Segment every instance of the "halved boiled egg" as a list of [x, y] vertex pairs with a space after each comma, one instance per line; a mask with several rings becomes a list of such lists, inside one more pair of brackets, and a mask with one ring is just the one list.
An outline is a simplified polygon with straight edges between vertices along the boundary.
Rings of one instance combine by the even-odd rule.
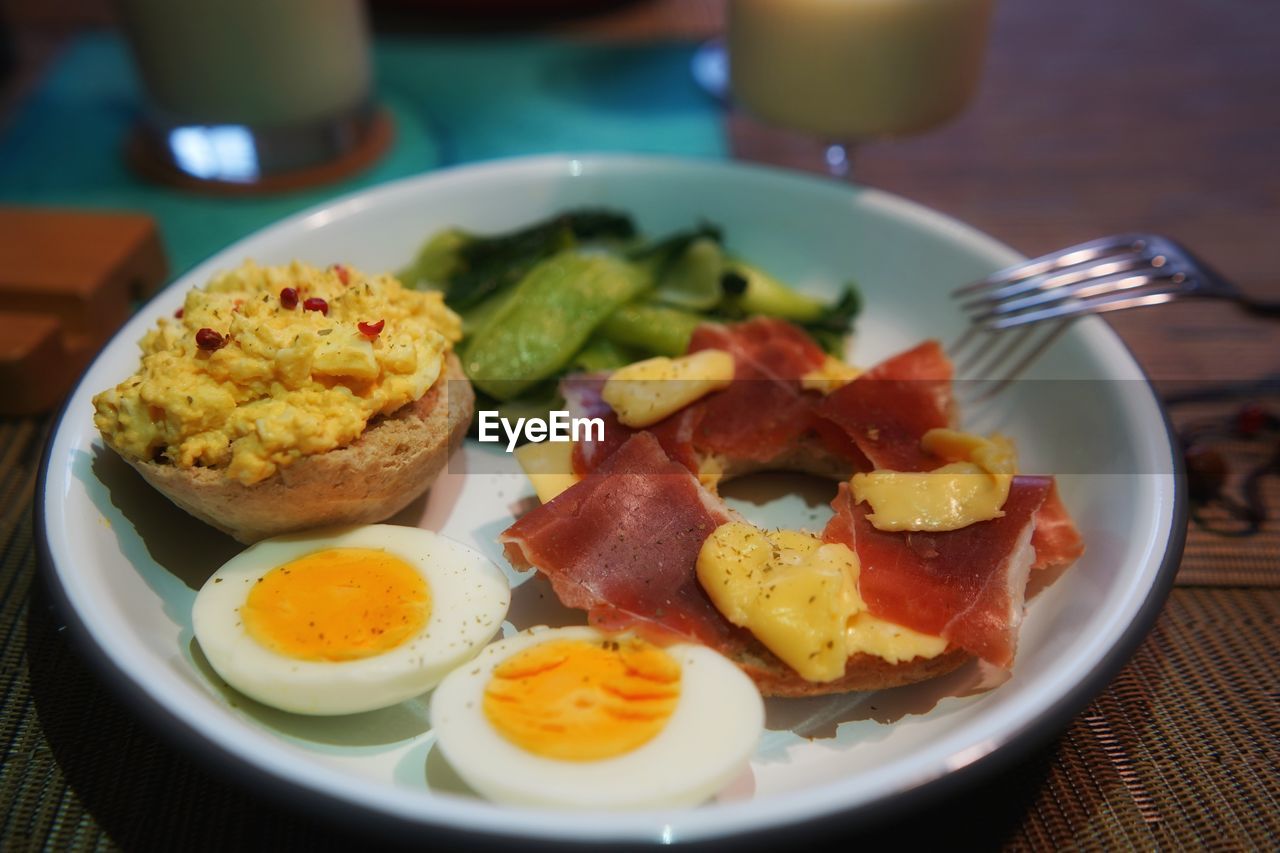
[[702, 646], [683, 644], [661, 647], [632, 635], [609, 635], [588, 627], [549, 629], [542, 626], [489, 645], [472, 662], [447, 675], [431, 698], [431, 720], [440, 750], [461, 778], [479, 793], [497, 802], [537, 806], [600, 809], [635, 809], [698, 804], [723, 788], [745, 768], [763, 731], [764, 705], [755, 684], [726, 658]]
[[446, 673], [470, 659], [499, 629], [511, 599], [506, 577], [491, 561], [466, 546], [426, 530], [388, 525], [367, 525], [277, 537], [257, 543], [222, 566], [198, 592], [192, 613], [195, 637], [213, 669], [232, 687], [260, 702], [290, 712], [319, 715], [356, 713], [389, 706], [432, 689]]

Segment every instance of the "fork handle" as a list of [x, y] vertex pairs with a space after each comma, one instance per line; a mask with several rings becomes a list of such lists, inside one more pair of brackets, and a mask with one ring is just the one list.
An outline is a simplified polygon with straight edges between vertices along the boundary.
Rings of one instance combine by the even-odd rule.
[[1259, 300], [1248, 297], [1242, 296], [1237, 301], [1247, 312], [1256, 316], [1269, 317], [1280, 317], [1280, 301], [1263, 300]]
[[1252, 315], [1263, 317], [1280, 317], [1280, 301], [1268, 299], [1257, 299], [1240, 292], [1239, 288], [1227, 280], [1214, 268], [1179, 244], [1175, 244], [1193, 265], [1199, 268], [1199, 273], [1208, 288], [1206, 295], [1214, 295], [1234, 302]]

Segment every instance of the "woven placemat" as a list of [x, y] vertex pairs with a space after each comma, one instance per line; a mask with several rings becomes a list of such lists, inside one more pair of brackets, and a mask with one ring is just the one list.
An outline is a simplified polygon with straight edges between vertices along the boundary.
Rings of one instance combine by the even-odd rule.
[[[1019, 850], [1163, 848], [1268, 849], [1280, 838], [1280, 628], [1280, 589], [1176, 588], [1155, 629], [1110, 687], [1056, 740], [998, 774], [930, 807], [927, 821], [914, 814], [857, 836], [830, 830], [808, 841], [844, 850], [865, 841], [973, 846]], [[45, 425], [36, 421], [0, 422], [0, 748], [0, 849], [344, 849], [369, 843], [369, 838], [323, 819], [274, 804], [193, 762], [183, 750], [161, 740], [105, 688], [70, 643], [38, 582], [31, 519], [31, 496]]]
[[[1172, 421], [1186, 445], [1215, 454], [1225, 468], [1224, 481], [1219, 493], [1192, 502], [1191, 520], [1183, 558], [1176, 580], [1178, 585], [1280, 587], [1280, 451], [1280, 438], [1274, 425], [1259, 429], [1252, 435], [1241, 435], [1238, 424], [1243, 407], [1257, 407], [1269, 417], [1280, 408], [1280, 395], [1254, 396], [1247, 387], [1235, 393], [1210, 387], [1177, 395], [1165, 395]], [[1237, 516], [1251, 501], [1265, 517], [1258, 529], [1245, 535], [1236, 535], [1249, 527]], [[1196, 402], [1197, 393], [1212, 395], [1208, 400]], [[1234, 517], [1228, 506], [1237, 508]]]
[[[1215, 501], [1196, 507], [1188, 532], [1183, 560], [1175, 582], [1182, 586], [1224, 586], [1280, 588], [1280, 472], [1259, 479], [1257, 485], [1260, 500], [1268, 515], [1256, 532], [1246, 536], [1232, 535], [1218, 531], [1240, 525], [1225, 511], [1221, 503]], [[1241, 450], [1233, 456], [1233, 461], [1247, 460], [1247, 464], [1256, 465], [1263, 461], [1255, 446]], [[1232, 482], [1227, 489], [1229, 497], [1238, 502], [1242, 500], [1238, 483]]]

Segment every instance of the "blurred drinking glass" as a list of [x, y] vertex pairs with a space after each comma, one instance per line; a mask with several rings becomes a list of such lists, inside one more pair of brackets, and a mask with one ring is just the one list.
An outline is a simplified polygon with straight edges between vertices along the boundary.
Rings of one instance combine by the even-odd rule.
[[176, 2], [172, 0], [118, 0], [122, 20], [144, 83], [147, 104], [140, 137], [150, 161], [196, 181], [251, 184], [324, 166], [344, 157], [366, 142], [373, 118], [369, 33], [362, 0], [219, 0], [215, 2]]
[[820, 136], [829, 143], [826, 152], [828, 171], [837, 177], [849, 177], [851, 146], [864, 140], [913, 134], [933, 128], [960, 113], [972, 98], [980, 76], [993, 0], [730, 0], [728, 18], [728, 44], [731, 87], [734, 99], [764, 121]]

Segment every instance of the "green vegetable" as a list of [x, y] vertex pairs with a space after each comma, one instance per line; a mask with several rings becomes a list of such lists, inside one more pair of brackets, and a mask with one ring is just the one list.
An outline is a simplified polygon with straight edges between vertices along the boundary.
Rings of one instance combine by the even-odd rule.
[[491, 236], [476, 235], [454, 229], [437, 234], [425, 244], [414, 263], [400, 273], [402, 281], [410, 287], [436, 286], [445, 289], [448, 306], [460, 311], [470, 308], [520, 281], [536, 264], [560, 251], [593, 240], [632, 238], [635, 233], [634, 224], [628, 215], [601, 209], [580, 209], [565, 212], [517, 231]]
[[610, 315], [601, 326], [601, 333], [615, 343], [634, 348], [647, 353], [672, 357], [683, 355], [687, 349], [693, 330], [705, 319], [699, 315], [668, 307], [639, 303], [624, 305]]
[[848, 333], [853, 321], [861, 311], [862, 301], [859, 291], [854, 283], [848, 282], [836, 303], [826, 306], [824, 312], [817, 318], [802, 322], [803, 327], [812, 331], [826, 330], [844, 335]]
[[574, 209], [509, 233], [480, 236], [455, 227], [434, 234], [400, 276], [407, 286], [443, 289], [447, 303], [462, 316], [464, 340], [459, 349], [466, 370], [489, 407], [542, 415], [556, 404], [558, 376], [567, 371], [606, 371], [652, 355], [684, 355], [695, 327], [706, 320], [735, 321], [762, 314], [780, 317], [800, 326], [827, 350], [839, 355], [850, 326], [862, 306], [856, 289], [850, 284], [834, 304], [803, 294], [749, 263], [726, 256], [720, 228], [705, 222], [649, 242], [639, 239], [627, 214], [604, 209]]
[[410, 266], [400, 271], [397, 276], [405, 286], [420, 289], [434, 288], [443, 289], [461, 267], [461, 249], [474, 238], [459, 229], [452, 228], [434, 234], [423, 246]]
[[726, 295], [716, 312], [725, 319], [735, 320], [758, 314], [781, 317], [799, 325], [827, 351], [838, 356], [843, 354], [844, 342], [854, 320], [861, 310], [862, 301], [855, 284], [848, 282], [836, 303], [828, 303], [796, 291], [759, 269], [740, 261], [732, 261], [721, 278], [721, 285]]
[[463, 332], [464, 338], [469, 338], [482, 329], [510, 298], [514, 292], [514, 288], [508, 288], [507, 290], [494, 294], [487, 299], [472, 307], [459, 312], [463, 325]]
[[698, 311], [708, 310], [718, 305], [724, 295], [721, 285], [721, 277], [724, 270], [725, 260], [722, 249], [718, 242], [707, 237], [699, 237], [688, 243], [683, 252], [673, 258], [659, 277], [653, 296], [655, 300], [677, 307]]
[[722, 233], [718, 227], [705, 222], [692, 229], [676, 232], [658, 241], [641, 245], [632, 249], [626, 253], [626, 257], [646, 271], [654, 282], [658, 281], [670, 265], [677, 259], [684, 254], [691, 244], [700, 240], [710, 240], [718, 245], [722, 243]]
[[566, 367], [596, 328], [610, 314], [637, 295], [646, 285], [642, 274], [635, 267], [611, 254], [564, 251], [536, 264], [515, 287], [510, 296], [464, 347], [462, 358], [465, 370], [476, 386], [498, 400], [507, 401]]
[[598, 372], [611, 371], [641, 359], [645, 354], [620, 344], [602, 335], [598, 331], [576, 355], [572, 363], [573, 370], [585, 372]]
[[725, 306], [729, 312], [743, 315], [764, 314], [803, 323], [817, 320], [830, 309], [829, 305], [821, 300], [796, 291], [758, 268], [741, 261], [733, 260], [726, 266], [724, 286], [726, 293]]
[[849, 283], [836, 303], [827, 307], [826, 311], [817, 319], [799, 324], [824, 350], [837, 357], [843, 357], [846, 339], [854, 319], [860, 311], [862, 304], [860, 294], [853, 284]]

